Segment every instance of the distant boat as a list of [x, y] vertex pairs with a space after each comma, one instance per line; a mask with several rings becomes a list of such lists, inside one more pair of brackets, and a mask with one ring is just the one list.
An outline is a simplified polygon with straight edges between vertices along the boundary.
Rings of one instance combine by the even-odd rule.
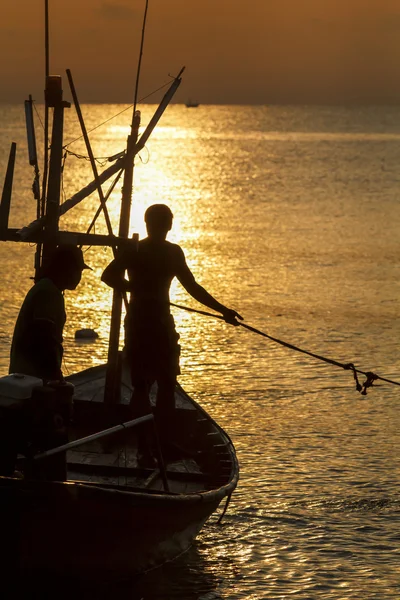
[[199, 103], [197, 102], [195, 102], [189, 99], [185, 104], [187, 108], [194, 108], [199, 106]]

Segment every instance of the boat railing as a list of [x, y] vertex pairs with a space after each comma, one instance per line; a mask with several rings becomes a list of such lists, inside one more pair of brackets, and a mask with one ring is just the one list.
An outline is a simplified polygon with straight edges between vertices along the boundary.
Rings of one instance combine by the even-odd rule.
[[153, 431], [155, 442], [156, 455], [159, 468], [165, 491], [169, 491], [169, 487], [167, 478], [165, 465], [162, 454], [161, 448], [153, 414], [149, 414], [128, 421], [84, 437], [56, 447], [37, 454], [33, 458], [33, 460], [41, 460], [72, 449], [105, 437], [131, 428], [140, 426], [146, 423], [153, 422]]

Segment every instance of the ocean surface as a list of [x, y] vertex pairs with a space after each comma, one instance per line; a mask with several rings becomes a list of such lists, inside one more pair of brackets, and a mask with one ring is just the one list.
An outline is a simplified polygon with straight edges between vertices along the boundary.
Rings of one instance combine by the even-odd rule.
[[[152, 202], [168, 203], [176, 217], [169, 239], [181, 245], [196, 279], [221, 302], [237, 310], [250, 325], [274, 337], [314, 353], [400, 382], [400, 107], [200, 106], [193, 110], [177, 104], [169, 107], [136, 163], [131, 229], [144, 236], [143, 212]], [[173, 308], [182, 347], [180, 384], [227, 430], [236, 447], [242, 475], [222, 525], [216, 525], [220, 512], [212, 516], [188, 554], [138, 582], [96, 592], [74, 590], [70, 597], [165, 600], [398, 600], [400, 596], [400, 386], [379, 381], [363, 396], [356, 390], [353, 373], [287, 348], [240, 327], [233, 327], [214, 319]], [[66, 293], [68, 319], [65, 331], [65, 374], [106, 361], [111, 293], [100, 281], [101, 272], [112, 258], [108, 248], [87, 248], [84, 255], [94, 271], [85, 272], [78, 290]], [[32, 282], [33, 246], [0, 242], [0, 375], [6, 375], [12, 331], [22, 301]], [[10, 227], [23, 227], [37, 216], [31, 189], [34, 169], [28, 165], [23, 106], [0, 106], [0, 182], [4, 177], [10, 142], [17, 141], [17, 159]], [[124, 149], [131, 113], [121, 105], [86, 105], [82, 109], [89, 130], [108, 120], [89, 135], [101, 170], [107, 157]], [[74, 108], [66, 111], [63, 199], [68, 198], [93, 178], [82, 139]], [[99, 203], [95, 193], [62, 218], [61, 228], [85, 232]], [[203, 308], [174, 283], [171, 301], [196, 308]], [[93, 328], [100, 336], [95, 342], [75, 342], [74, 333], [79, 328]], [[118, 184], [108, 202], [115, 232], [117, 225], [120, 189]], [[35, 115], [39, 149], [43, 146], [42, 106]], [[156, 106], [142, 106], [142, 126], [147, 124]], [[96, 232], [106, 232], [102, 216], [96, 225]], [[61, 590], [55, 588], [53, 598], [60, 598]]]

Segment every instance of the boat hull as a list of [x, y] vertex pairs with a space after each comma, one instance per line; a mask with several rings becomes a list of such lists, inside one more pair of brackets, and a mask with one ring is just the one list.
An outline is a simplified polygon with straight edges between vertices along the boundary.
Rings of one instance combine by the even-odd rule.
[[[2, 545], [9, 549], [8, 563], [26, 576], [62, 575], [67, 573], [69, 577], [107, 582], [144, 573], [174, 559], [187, 550], [209, 517], [215, 512], [222, 501], [233, 493], [238, 481], [239, 471], [234, 447], [228, 436], [209, 415], [178, 386], [176, 392], [176, 410], [181, 442], [192, 445], [196, 456], [167, 464], [166, 474], [170, 489], [164, 489], [159, 468], [138, 468], [133, 457], [135, 436], [128, 430], [122, 443], [125, 454], [113, 454], [108, 444], [86, 445], [85, 452], [70, 451], [67, 456], [68, 482], [35, 480], [13, 477], [0, 477], [0, 500], [2, 507]], [[76, 422], [85, 429], [100, 414], [104, 419], [102, 402], [98, 402], [106, 369], [97, 367], [75, 375]], [[128, 387], [122, 401], [129, 397]]]
[[210, 494], [210, 498], [186, 496], [170, 496], [133, 493], [101, 489], [83, 484], [72, 483], [20, 482], [14, 479], [1, 478], [0, 493], [7, 491], [10, 540], [1, 542], [8, 548], [15, 546], [17, 571], [34, 575], [49, 573], [53, 575], [67, 573], [72, 577], [107, 581], [148, 571], [175, 558], [187, 550], [206, 521], [217, 508], [224, 494]]

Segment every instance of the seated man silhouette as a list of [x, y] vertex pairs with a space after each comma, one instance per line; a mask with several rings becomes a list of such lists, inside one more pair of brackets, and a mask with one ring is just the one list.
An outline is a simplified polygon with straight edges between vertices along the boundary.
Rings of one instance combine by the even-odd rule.
[[62, 381], [63, 331], [66, 320], [64, 290], [75, 290], [81, 280], [83, 269], [91, 269], [84, 262], [82, 250], [75, 246], [59, 245], [55, 249], [37, 276], [35, 284], [28, 292], [22, 305], [15, 325], [11, 347], [9, 373], [22, 373], [40, 378], [46, 381]]
[[[27, 400], [23, 411], [10, 411], [1, 415], [0, 424], [0, 475], [12, 475], [18, 451], [25, 453], [26, 447], [31, 448], [30, 453], [61, 445], [69, 441], [67, 431], [73, 388], [64, 381], [62, 370], [63, 346], [63, 332], [66, 319], [64, 296], [64, 290], [75, 290], [81, 280], [83, 270], [89, 268], [84, 261], [82, 250], [75, 246], [59, 245], [51, 254], [38, 275], [34, 284], [28, 292], [23, 302], [15, 325], [10, 354], [9, 373], [27, 375], [42, 379], [44, 386], [41, 392], [35, 391], [32, 401]], [[31, 468], [30, 477], [63, 481], [66, 477], [66, 453], [60, 453], [34, 464], [27, 465], [27, 470]]]
[[[131, 296], [125, 321], [125, 348], [131, 371], [131, 376], [134, 392], [130, 403], [136, 417], [151, 412], [149, 393], [152, 384], [156, 381], [158, 386], [155, 416], [162, 437], [167, 435], [173, 424], [173, 413], [175, 406], [175, 389], [177, 376], [180, 372], [179, 362], [180, 348], [178, 343], [179, 335], [176, 331], [173, 317], [170, 312], [169, 289], [175, 276], [191, 296], [204, 305], [222, 314], [226, 321], [232, 324], [237, 324], [236, 318], [243, 319], [237, 312], [221, 304], [200, 285], [196, 282], [194, 276], [186, 263], [185, 257], [181, 247], [166, 240], [167, 234], [172, 227], [173, 215], [169, 207], [163, 204], [154, 204], [145, 211], [145, 220], [148, 236], [139, 241], [137, 251], [127, 250], [122, 252], [107, 266], [101, 280], [111, 287], [122, 292], [130, 292]], [[128, 273], [128, 281], [123, 277], [126, 269]]]

